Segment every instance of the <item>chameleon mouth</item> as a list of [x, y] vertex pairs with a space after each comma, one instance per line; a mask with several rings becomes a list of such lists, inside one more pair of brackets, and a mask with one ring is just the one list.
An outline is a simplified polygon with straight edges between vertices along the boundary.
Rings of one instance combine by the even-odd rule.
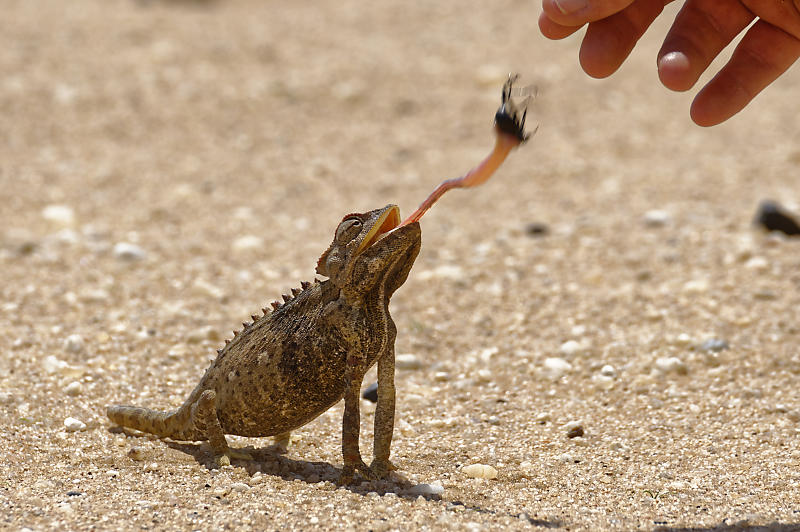
[[357, 250], [355, 254], [359, 254], [374, 244], [399, 226], [401, 221], [399, 207], [393, 205], [384, 211], [366, 236]]

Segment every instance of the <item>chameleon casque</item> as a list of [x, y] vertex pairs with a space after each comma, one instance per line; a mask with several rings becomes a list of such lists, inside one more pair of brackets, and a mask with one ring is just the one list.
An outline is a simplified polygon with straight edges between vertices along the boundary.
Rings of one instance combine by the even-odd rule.
[[[177, 440], [209, 442], [219, 464], [230, 463], [230, 458], [251, 458], [246, 453], [230, 449], [224, 434], [252, 437], [275, 436], [280, 446], [288, 444], [290, 431], [309, 423], [344, 397], [342, 436], [343, 465], [340, 482], [351, 482], [357, 469], [367, 479], [384, 479], [392, 468], [389, 458], [394, 423], [395, 401], [394, 373], [396, 328], [388, 309], [390, 297], [404, 283], [421, 248], [420, 218], [447, 189], [480, 185], [489, 178], [511, 150], [528, 140], [524, 131], [525, 113], [511, 100], [514, 94], [529, 94], [530, 87], [514, 92], [512, 86], [517, 77], [511, 75], [503, 87], [501, 104], [495, 116], [496, 147], [484, 161], [461, 178], [443, 181], [409, 218], [401, 224], [398, 206], [391, 205], [361, 214], [349, 214], [339, 223], [331, 246], [319, 257], [316, 272], [328, 279], [302, 284], [302, 290], [292, 290], [292, 296], [283, 295], [284, 303], [273, 302], [274, 310], [256, 318], [224, 346], [180, 409], [165, 412], [132, 406], [109, 406], [106, 415], [119, 425]], [[370, 467], [364, 463], [359, 452], [360, 390], [364, 375], [376, 362], [378, 367], [378, 397], [374, 423], [374, 456]]]
[[[224, 346], [182, 406], [175, 411], [163, 412], [135, 406], [109, 406], [106, 414], [116, 424], [176, 440], [209, 442], [219, 464], [229, 463], [230, 458], [247, 459], [249, 455], [229, 448], [224, 434], [254, 437], [276, 436], [277, 442], [288, 443], [289, 433], [314, 419], [343, 398], [345, 403], [342, 432], [343, 467], [340, 481], [350, 483], [356, 470], [369, 479], [386, 478], [392, 468], [389, 459], [395, 408], [394, 368], [396, 327], [388, 311], [390, 297], [405, 281], [421, 247], [421, 230], [418, 222], [401, 226], [398, 206], [390, 205], [366, 213], [346, 215], [337, 228], [332, 243], [319, 259], [316, 271], [328, 280], [305, 283], [282, 303], [274, 302], [272, 311], [265, 310]], [[365, 372], [378, 362], [378, 398], [374, 423], [374, 459], [368, 468], [359, 452], [360, 390]]]

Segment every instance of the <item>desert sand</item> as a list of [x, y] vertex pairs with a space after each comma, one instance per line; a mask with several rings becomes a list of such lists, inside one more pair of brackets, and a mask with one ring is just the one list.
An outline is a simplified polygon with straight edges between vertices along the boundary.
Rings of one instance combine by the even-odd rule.
[[[658, 83], [654, 60], [670, 14], [643, 41], [620, 71], [609, 80], [592, 80], [577, 65], [578, 36], [552, 43], [538, 35], [536, 2], [317, 2], [76, 0], [68, 3], [6, 0], [0, 22], [0, 466], [0, 528], [11, 530], [531, 530], [655, 530], [800, 529], [800, 239], [759, 231], [751, 223], [759, 201], [770, 197], [800, 215], [799, 69], [795, 67], [727, 124], [705, 130], [692, 124], [687, 112], [693, 93], [672, 94]], [[261, 307], [314, 276], [314, 267], [343, 215], [395, 203], [408, 215], [441, 180], [463, 174], [489, 151], [501, 84], [512, 70], [540, 89], [527, 119], [540, 130], [480, 189], [450, 191], [422, 220], [423, 248], [409, 278], [391, 302], [398, 329], [397, 420], [391, 456], [399, 469], [391, 481], [339, 486], [341, 404], [295, 433], [287, 455], [276, 454], [267, 439], [231, 438], [233, 445], [253, 450], [257, 460], [217, 468], [206, 444], [177, 443], [119, 431], [105, 418], [105, 406], [116, 402], [170, 409], [181, 404], [225, 339]], [[361, 450], [369, 460], [374, 405], [363, 400]], [[497, 478], [471, 478], [472, 467], [475, 463], [493, 467]]]

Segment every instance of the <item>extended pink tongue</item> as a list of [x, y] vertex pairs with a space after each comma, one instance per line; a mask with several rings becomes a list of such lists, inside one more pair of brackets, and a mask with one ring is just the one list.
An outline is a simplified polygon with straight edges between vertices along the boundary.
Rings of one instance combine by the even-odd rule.
[[496, 129], [497, 135], [495, 146], [491, 153], [477, 166], [461, 177], [446, 180], [439, 184], [436, 188], [421, 204], [416, 211], [399, 225], [402, 226], [419, 221], [425, 213], [444, 193], [453, 188], [465, 188], [477, 186], [487, 181], [504, 161], [512, 149], [521, 143], [519, 138]]

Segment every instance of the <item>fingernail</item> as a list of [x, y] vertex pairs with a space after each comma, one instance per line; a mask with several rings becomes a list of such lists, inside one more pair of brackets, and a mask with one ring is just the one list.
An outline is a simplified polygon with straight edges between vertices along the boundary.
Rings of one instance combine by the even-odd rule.
[[553, 0], [553, 2], [556, 6], [562, 13], [566, 15], [574, 13], [587, 7], [588, 0]]

